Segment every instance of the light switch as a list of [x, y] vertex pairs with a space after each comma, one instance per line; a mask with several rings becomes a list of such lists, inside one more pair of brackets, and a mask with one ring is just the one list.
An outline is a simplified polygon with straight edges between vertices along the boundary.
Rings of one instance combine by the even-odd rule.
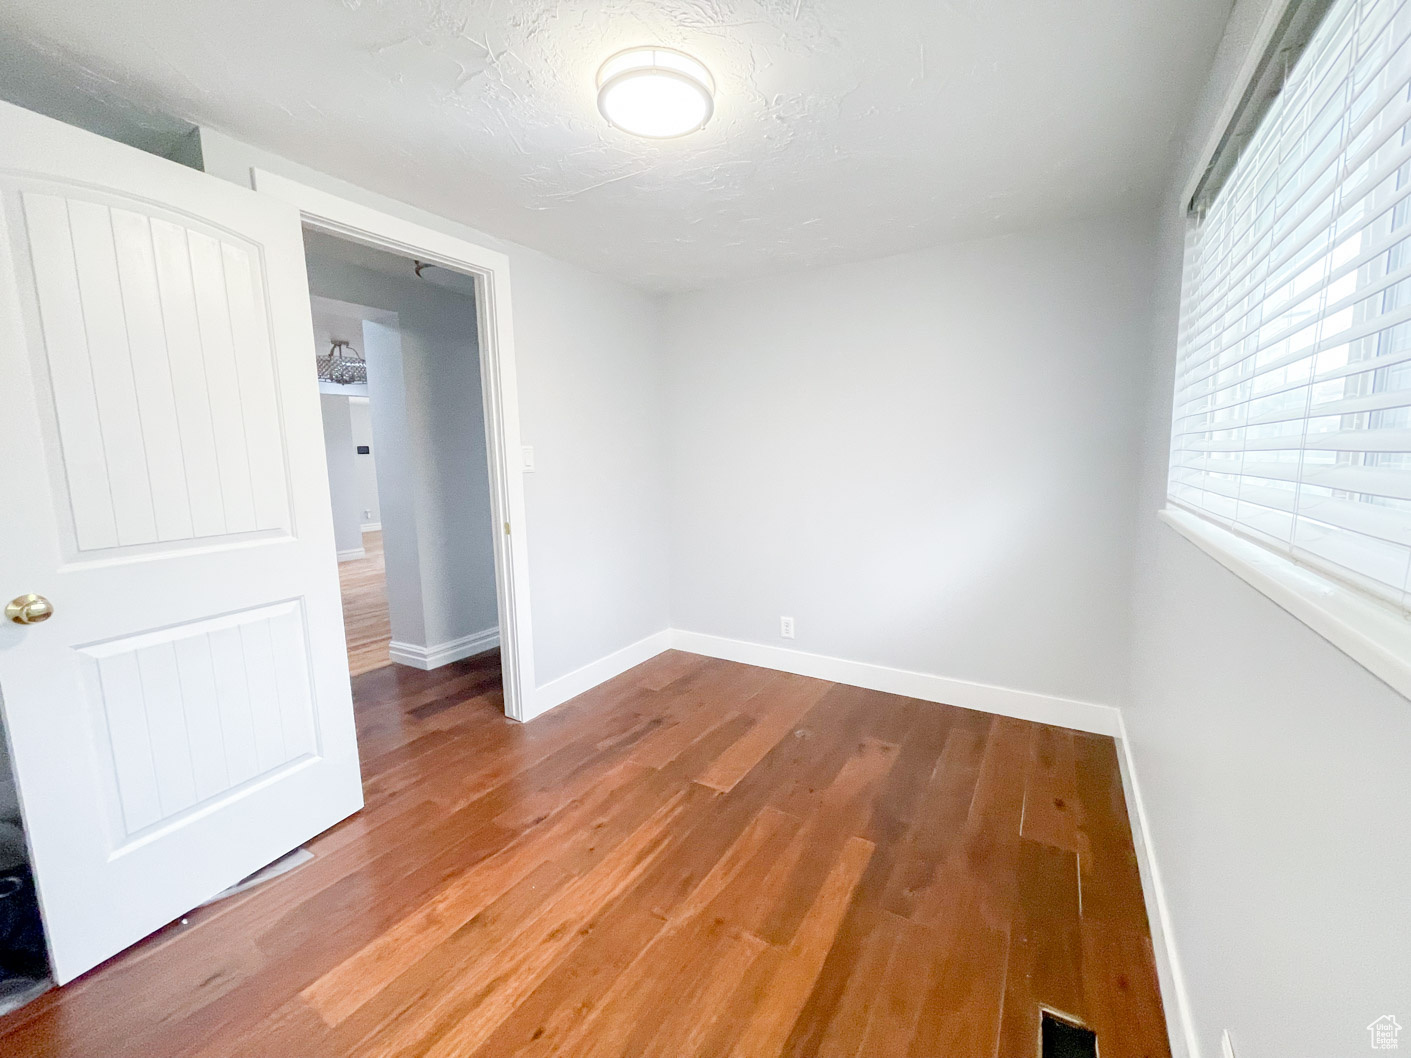
[[524, 472], [534, 472], [535, 468], [534, 446], [526, 445], [522, 447], [522, 468]]

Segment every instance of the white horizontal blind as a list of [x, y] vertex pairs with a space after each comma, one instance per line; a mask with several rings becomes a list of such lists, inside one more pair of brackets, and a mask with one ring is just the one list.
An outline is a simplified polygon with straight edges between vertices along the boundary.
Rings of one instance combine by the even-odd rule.
[[1331, 9], [1227, 181], [1187, 239], [1168, 495], [1173, 501], [1285, 554], [1358, 585], [1405, 609], [1411, 573], [1411, 0], [1339, 0]]

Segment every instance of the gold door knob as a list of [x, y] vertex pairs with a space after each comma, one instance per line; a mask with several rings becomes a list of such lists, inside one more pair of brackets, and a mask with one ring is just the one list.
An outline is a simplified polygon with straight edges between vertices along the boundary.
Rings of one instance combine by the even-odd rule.
[[52, 604], [48, 599], [36, 594], [30, 593], [15, 598], [7, 604], [4, 611], [7, 618], [19, 624], [31, 624], [43, 622], [53, 615], [54, 609]]

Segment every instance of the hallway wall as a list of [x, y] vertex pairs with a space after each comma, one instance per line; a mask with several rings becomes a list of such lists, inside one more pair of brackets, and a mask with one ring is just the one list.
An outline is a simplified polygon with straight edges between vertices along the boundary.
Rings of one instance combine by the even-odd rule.
[[[373, 445], [372, 415], [369, 402], [366, 398], [349, 398], [349, 405], [357, 482], [358, 512], [361, 528], [365, 531], [374, 530], [380, 527], [381, 516], [376, 467], [377, 450]], [[365, 454], [357, 450], [361, 447], [366, 447], [370, 450]]]
[[[489, 488], [474, 297], [415, 278], [411, 263], [391, 255], [360, 251], [380, 265], [377, 270], [351, 263], [335, 239], [310, 233], [304, 241], [312, 294], [396, 313], [397, 353], [370, 337], [365, 323], [362, 342], [369, 364], [369, 402], [378, 450], [393, 461], [379, 468], [384, 478], [410, 479], [379, 482], [384, 508], [398, 503], [411, 508], [384, 519], [384, 536], [392, 593], [408, 568], [414, 568], [422, 621], [419, 636], [393, 611], [393, 640], [429, 652], [450, 649], [460, 640], [496, 630], [498, 621]], [[348, 478], [351, 518], [360, 523], [350, 415], [344, 398], [344, 415], [348, 417]], [[399, 382], [404, 416], [399, 421], [385, 404], [396, 403]], [[399, 356], [400, 369], [387, 362]]]

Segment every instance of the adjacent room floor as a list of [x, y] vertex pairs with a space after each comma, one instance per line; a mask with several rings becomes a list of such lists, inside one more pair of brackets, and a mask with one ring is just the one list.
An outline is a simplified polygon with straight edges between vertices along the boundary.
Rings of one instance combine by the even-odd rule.
[[340, 586], [350, 671], [354, 676], [390, 664], [388, 651], [391, 635], [382, 531], [363, 532], [364, 557], [339, 563]]
[[198, 912], [0, 1023], [0, 1053], [35, 1055], [666, 1055], [1034, 1056], [1042, 1006], [1095, 1028], [1103, 1058], [1169, 1054], [1144, 908], [1112, 740], [674, 652], [666, 653], [525, 726], [502, 717], [498, 657], [492, 653], [429, 672], [387, 665], [354, 680], [367, 807], [310, 844], [315, 859], [269, 885]]

